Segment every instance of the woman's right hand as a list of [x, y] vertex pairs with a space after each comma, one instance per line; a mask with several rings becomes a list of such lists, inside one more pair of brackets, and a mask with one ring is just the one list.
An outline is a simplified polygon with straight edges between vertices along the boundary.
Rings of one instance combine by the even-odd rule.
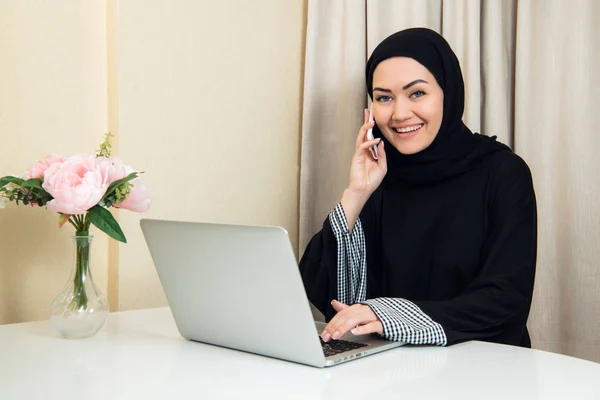
[[[369, 122], [369, 111], [367, 108], [364, 113], [364, 122], [357, 135], [355, 151], [352, 161], [350, 172], [350, 182], [348, 187], [344, 192], [341, 203], [346, 215], [350, 232], [364, 205], [370, 196], [377, 188], [381, 183], [387, 172], [387, 161], [383, 141], [379, 138], [372, 140], [367, 140], [367, 131], [374, 126], [375, 122]], [[377, 145], [379, 159], [375, 160], [370, 149], [372, 145]]]
[[[355, 151], [352, 161], [350, 173], [350, 183], [348, 189], [354, 192], [363, 194], [369, 197], [381, 183], [387, 171], [387, 161], [383, 141], [379, 138], [372, 140], [367, 140], [367, 131], [374, 126], [375, 122], [369, 122], [369, 110], [365, 108], [364, 115], [364, 122], [357, 135]], [[377, 145], [378, 153], [378, 160], [375, 160], [370, 149], [372, 145]]]

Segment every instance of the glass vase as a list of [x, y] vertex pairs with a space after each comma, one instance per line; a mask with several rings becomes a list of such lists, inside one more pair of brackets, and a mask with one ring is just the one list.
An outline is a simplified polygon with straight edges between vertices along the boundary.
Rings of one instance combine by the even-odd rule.
[[64, 338], [83, 338], [93, 336], [103, 325], [108, 315], [109, 305], [106, 297], [98, 290], [92, 276], [90, 265], [91, 245], [93, 237], [86, 232], [77, 232], [73, 239], [75, 246], [75, 257], [74, 268], [66, 285], [54, 300], [52, 304], [52, 313], [51, 320], [54, 326]]

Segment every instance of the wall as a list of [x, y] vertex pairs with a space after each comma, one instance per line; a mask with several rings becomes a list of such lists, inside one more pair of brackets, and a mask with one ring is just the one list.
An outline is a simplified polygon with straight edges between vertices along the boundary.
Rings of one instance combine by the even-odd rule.
[[[184, 0], [142, 0], [34, 1], [4, 0], [0, 7], [0, 176], [22, 172], [49, 153], [65, 155], [95, 151], [108, 129], [117, 134], [114, 151], [126, 162], [147, 173], [142, 178], [152, 193], [153, 205], [148, 213], [141, 215], [125, 211], [116, 214], [129, 242], [121, 246], [97, 231], [93, 259], [94, 275], [104, 292], [108, 291], [112, 310], [162, 306], [166, 302], [139, 227], [140, 217], [201, 221], [281, 225], [289, 231], [295, 249], [297, 242], [299, 143], [305, 0], [231, 0], [224, 2]], [[73, 265], [72, 228], [57, 228], [57, 216], [45, 210], [9, 204], [0, 214], [0, 324], [49, 318], [50, 302], [64, 285]]]
[[[304, 28], [304, 0], [159, 1], [130, 0], [120, 2], [116, 15], [118, 26], [118, 111], [119, 149], [122, 157], [137, 168], [148, 171], [144, 179], [155, 199], [152, 208], [144, 217], [167, 219], [231, 223], [281, 225], [291, 233], [295, 249], [297, 241], [301, 75]], [[123, 310], [167, 304], [139, 227], [140, 215], [122, 212], [120, 218], [131, 242], [119, 246], [120, 305]]]
[[[59, 2], [6, 0], [0, 3], [0, 150], [0, 176], [22, 173], [36, 161], [51, 153], [65, 155], [96, 150], [106, 129], [105, 2], [98, 0], [81, 2], [63, 1]], [[0, 212], [0, 323], [6, 323], [49, 318], [51, 302], [66, 283], [73, 265], [72, 229], [68, 227], [58, 228], [56, 215], [40, 208], [18, 207], [11, 203]], [[94, 257], [92, 267], [101, 287], [105, 289], [107, 284], [107, 268], [106, 237], [97, 234], [93, 249]]]

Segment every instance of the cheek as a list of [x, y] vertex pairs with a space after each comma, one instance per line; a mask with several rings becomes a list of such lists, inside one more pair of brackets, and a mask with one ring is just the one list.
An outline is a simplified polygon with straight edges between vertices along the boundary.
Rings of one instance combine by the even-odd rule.
[[429, 124], [432, 128], [439, 129], [443, 118], [443, 103], [435, 101], [437, 102], [429, 104], [427, 108], [423, 112], [427, 119]]
[[437, 122], [438, 127], [441, 126], [441, 123], [443, 119], [443, 95], [440, 95], [440, 96], [437, 100], [435, 112], [435, 118]]
[[378, 109], [374, 110], [374, 119], [381, 132], [387, 137], [385, 133], [386, 127], [387, 126], [389, 122], [391, 117], [391, 113], [386, 109], [382, 107]]
[[384, 126], [384, 125], [388, 124], [389, 120], [391, 117], [391, 113], [388, 107], [383, 107], [379, 106], [373, 110], [373, 114], [374, 118], [378, 125]]

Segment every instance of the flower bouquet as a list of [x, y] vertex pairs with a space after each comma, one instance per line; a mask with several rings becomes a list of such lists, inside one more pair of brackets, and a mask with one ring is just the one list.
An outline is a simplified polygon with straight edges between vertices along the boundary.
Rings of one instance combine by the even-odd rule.
[[78, 154], [67, 158], [51, 155], [35, 164], [22, 176], [5, 176], [0, 178], [0, 209], [8, 201], [24, 205], [43, 207], [58, 213], [58, 224], [60, 228], [68, 223], [75, 229], [75, 267], [68, 284], [52, 303], [52, 321], [64, 337], [84, 337], [94, 335], [103, 324], [108, 312], [108, 303], [95, 287], [90, 270], [90, 246], [92, 237], [89, 232], [92, 225], [118, 241], [126, 243], [126, 238], [118, 223], [109, 210], [111, 207], [139, 212], [147, 211], [151, 203], [148, 189], [142, 183], [140, 179], [141, 172], [137, 172], [117, 158], [111, 156], [110, 132], [108, 133], [96, 154]]

